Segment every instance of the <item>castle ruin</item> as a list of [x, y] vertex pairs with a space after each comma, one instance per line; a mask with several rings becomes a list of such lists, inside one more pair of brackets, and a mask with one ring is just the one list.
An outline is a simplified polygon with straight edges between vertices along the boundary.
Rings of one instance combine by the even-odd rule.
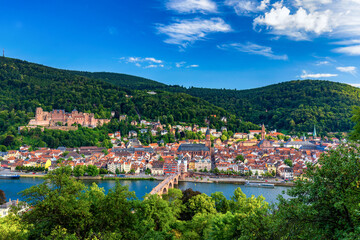
[[66, 113], [65, 110], [54, 110], [50, 112], [43, 111], [42, 107], [38, 107], [36, 110], [35, 119], [31, 119], [28, 126], [35, 126], [52, 127], [61, 125], [62, 126], [71, 126], [74, 124], [79, 124], [85, 127], [93, 127], [102, 126], [102, 125], [110, 122], [110, 119], [97, 119], [94, 117], [94, 113], [85, 113], [79, 112], [75, 109], [70, 113]]

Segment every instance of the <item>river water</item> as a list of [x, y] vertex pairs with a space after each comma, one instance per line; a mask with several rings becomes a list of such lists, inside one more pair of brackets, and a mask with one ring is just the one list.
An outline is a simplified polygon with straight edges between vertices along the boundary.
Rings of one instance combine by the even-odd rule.
[[[178, 188], [183, 190], [191, 188], [195, 191], [199, 191], [208, 195], [215, 192], [223, 192], [225, 197], [230, 198], [233, 194], [236, 188], [240, 187], [247, 197], [253, 195], [256, 197], [261, 195], [264, 196], [266, 201], [270, 203], [277, 203], [276, 197], [280, 194], [287, 198], [287, 195], [282, 193], [290, 188], [286, 187], [275, 186], [275, 188], [262, 188], [226, 183], [205, 183], [183, 182], [179, 182]], [[18, 193], [25, 189], [43, 182], [43, 179], [39, 178], [21, 178], [17, 180], [7, 179], [0, 179], [0, 189], [4, 191], [7, 199], [17, 199], [22, 200], [22, 197]], [[155, 187], [160, 181], [142, 180], [120, 180], [121, 185], [128, 185], [130, 191], [134, 191], [137, 197], [141, 199]], [[95, 182], [107, 192], [111, 188], [115, 186], [116, 180], [98, 180], [94, 181], [90, 180], [83, 181], [86, 185], [90, 185]]]

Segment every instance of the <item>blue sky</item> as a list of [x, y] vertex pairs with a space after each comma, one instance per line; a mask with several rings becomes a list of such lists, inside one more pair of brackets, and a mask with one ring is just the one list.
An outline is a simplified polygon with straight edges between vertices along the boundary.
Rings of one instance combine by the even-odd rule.
[[358, 72], [360, 56], [360, 0], [293, 0], [289, 1], [269, 0], [106, 0], [99, 1], [85, 0], [70, 1], [66, 0], [16, 0], [8, 1], [0, 0], [1, 11], [0, 18], [0, 48], [5, 48], [5, 55], [58, 68], [88, 71], [106, 71], [131, 74], [148, 78], [169, 84], [214, 88], [247, 89], [297, 79], [326, 79], [360, 86], [360, 81]]

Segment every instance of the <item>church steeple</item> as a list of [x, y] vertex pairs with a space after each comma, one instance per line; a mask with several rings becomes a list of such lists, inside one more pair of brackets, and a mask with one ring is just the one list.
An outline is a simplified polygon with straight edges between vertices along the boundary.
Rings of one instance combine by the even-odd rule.
[[209, 148], [210, 152], [211, 152], [211, 142], [210, 133], [210, 129], [208, 128], [205, 135], [205, 146]]
[[316, 133], [316, 129], [314, 124], [313, 137], [316, 138], [317, 134]]
[[264, 124], [262, 124], [261, 135], [261, 140], [264, 140], [265, 138], [265, 133], [266, 135], [265, 131], [265, 127]]

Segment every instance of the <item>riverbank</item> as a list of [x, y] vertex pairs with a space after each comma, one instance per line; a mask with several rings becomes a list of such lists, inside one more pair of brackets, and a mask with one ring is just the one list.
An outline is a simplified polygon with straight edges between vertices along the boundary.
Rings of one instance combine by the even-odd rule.
[[[209, 178], [197, 179], [191, 178], [187, 178], [183, 180], [178, 180], [181, 181], [199, 183], [218, 183], [244, 185], [249, 180], [242, 179], [226, 178], [220, 179], [222, 178]], [[281, 186], [288, 187], [292, 187], [295, 185], [294, 182], [286, 182], [268, 181], [269, 182], [261, 181], [250, 181], [250, 183], [263, 183], [274, 184], [274, 186]]]
[[20, 178], [43, 178], [47, 175], [45, 174], [41, 175], [31, 174], [20, 174]]
[[[157, 181], [161, 181], [165, 179], [165, 176], [144, 176], [138, 177], [134, 176], [118, 177], [94, 176], [96, 177], [90, 176], [83, 176], [79, 177], [73, 177], [82, 180], [131, 180], [144, 180]], [[178, 181], [183, 182], [206, 183], [221, 183], [241, 185], [245, 185], [246, 181], [249, 181], [245, 179], [227, 178], [218, 178], [204, 177], [203, 179], [199, 178], [198, 179], [194, 178], [187, 178]], [[294, 187], [294, 182], [290, 182], [268, 181], [269, 182], [262, 181], [250, 180], [251, 183], [267, 183], [274, 184], [274, 186]], [[29, 178], [43, 178], [47, 175], [43, 174], [40, 175], [36, 174], [21, 174], [20, 177]]]

